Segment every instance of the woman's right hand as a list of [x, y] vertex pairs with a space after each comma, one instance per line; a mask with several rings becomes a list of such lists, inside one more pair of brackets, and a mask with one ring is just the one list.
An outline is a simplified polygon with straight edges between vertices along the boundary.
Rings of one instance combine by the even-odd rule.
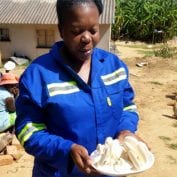
[[92, 166], [92, 161], [90, 157], [86, 148], [82, 146], [77, 144], [73, 144], [71, 148], [71, 156], [74, 162], [81, 172], [85, 173], [85, 174], [93, 176], [100, 175]]

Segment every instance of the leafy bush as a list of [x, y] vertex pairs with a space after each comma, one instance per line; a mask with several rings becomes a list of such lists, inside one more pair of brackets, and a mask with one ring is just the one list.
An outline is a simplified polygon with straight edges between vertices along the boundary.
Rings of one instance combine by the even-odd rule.
[[161, 46], [161, 48], [157, 50], [154, 51], [155, 56], [165, 58], [170, 58], [176, 55], [176, 47], [169, 47], [168, 44], [163, 44], [165, 45]]
[[171, 38], [177, 34], [177, 1], [175, 0], [115, 0], [116, 2], [115, 24], [113, 24], [112, 29], [112, 39], [115, 40], [126, 37], [130, 39], [137, 40], [139, 40], [149, 42], [160, 42], [165, 41], [170, 38]]

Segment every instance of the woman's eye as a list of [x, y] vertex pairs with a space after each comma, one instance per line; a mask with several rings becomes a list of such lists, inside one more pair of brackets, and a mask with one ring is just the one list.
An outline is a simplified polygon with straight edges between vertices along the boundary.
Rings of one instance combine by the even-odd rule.
[[93, 35], [97, 32], [95, 31], [91, 31], [91, 35], [92, 33]]
[[89, 31], [91, 32], [90, 33], [93, 35], [97, 33], [99, 31], [97, 29], [93, 29]]
[[82, 32], [78, 30], [74, 30], [71, 32], [75, 35], [78, 35]]

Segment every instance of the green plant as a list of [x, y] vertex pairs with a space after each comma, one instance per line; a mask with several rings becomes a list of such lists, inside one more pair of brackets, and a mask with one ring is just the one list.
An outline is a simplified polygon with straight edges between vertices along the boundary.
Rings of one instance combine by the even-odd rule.
[[144, 54], [144, 57], [150, 57], [154, 56], [154, 51], [147, 49], [149, 50], [138, 50], [137, 52], [141, 54]]
[[151, 81], [150, 83], [157, 85], [163, 85], [163, 84], [157, 81]]
[[167, 145], [170, 149], [177, 150], [177, 143], [170, 143], [172, 144], [167, 144]]
[[116, 4], [115, 23], [112, 27], [112, 36], [114, 40], [119, 39], [122, 37], [128, 37], [129, 39], [146, 41], [151, 42], [164, 42], [168, 39], [176, 35], [177, 33], [177, 1], [171, 0], [155, 0], [157, 1], [151, 0], [115, 0]]
[[157, 57], [169, 58], [174, 56], [176, 53], [176, 49], [174, 46], [173, 48], [168, 46], [168, 44], [165, 44], [161, 46], [160, 49], [154, 50], [154, 55]]
[[115, 11], [115, 21], [113, 25], [112, 26], [112, 30], [111, 37], [113, 41], [114, 39], [114, 41], [118, 39], [121, 34], [120, 33], [123, 23], [124, 25], [124, 20], [123, 9], [120, 8], [120, 1], [118, 0], [114, 1], [116, 2]]
[[166, 142], [167, 141], [171, 141], [171, 138], [164, 136], [159, 136], [159, 138]]
[[170, 140], [171, 142], [171, 138], [164, 136], [159, 136], [160, 139], [163, 140], [168, 147], [169, 148], [175, 150], [177, 150], [177, 143], [169, 143]]

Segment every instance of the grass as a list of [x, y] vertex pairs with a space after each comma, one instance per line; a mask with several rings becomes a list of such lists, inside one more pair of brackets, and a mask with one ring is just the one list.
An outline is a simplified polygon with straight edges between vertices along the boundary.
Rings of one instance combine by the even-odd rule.
[[169, 148], [175, 150], [177, 150], [177, 143], [169, 143], [170, 140], [171, 142], [171, 138], [164, 136], [159, 136], [160, 139], [164, 141], [164, 142], [167, 146]]
[[171, 47], [169, 44], [165, 43], [161, 43], [157, 45], [152, 45], [154, 44], [149, 45], [145, 43], [146, 44], [138, 44], [140, 43], [136, 44], [137, 43], [133, 44], [125, 44], [127, 45], [122, 44], [118, 44], [118, 46], [123, 46], [125, 47], [137, 49], [137, 52], [141, 54], [143, 54], [147, 57], [151, 57], [152, 56], [166, 58], [171, 58], [177, 55], [177, 47]]
[[159, 136], [159, 138], [165, 142], [170, 141], [171, 141], [171, 138], [164, 136]]
[[161, 46], [160, 49], [156, 50], [154, 50], [154, 55], [157, 57], [167, 58], [171, 58], [177, 54], [177, 48], [175, 47], [171, 47], [167, 44], [165, 44]]
[[172, 144], [167, 144], [167, 145], [170, 149], [177, 150], [177, 143], [170, 143]]
[[150, 57], [154, 56], [154, 51], [150, 50], [138, 50], [137, 52], [141, 54], [144, 54], [145, 57]]
[[149, 83], [156, 85], [163, 85], [163, 84], [157, 81], [152, 81]]
[[157, 45], [149, 44], [149, 45], [145, 43], [143, 44], [144, 43], [140, 44], [128, 44], [124, 45], [126, 44], [120, 44], [119, 42], [118, 46], [124, 46], [125, 48], [125, 46], [129, 48], [135, 48], [139, 49], [137, 48], [141, 49], [145, 49], [152, 50], [160, 47], [162, 45], [160, 44], [161, 45]]
[[[135, 45], [137, 44], [129, 45], [127, 43], [126, 47], [133, 48], [137, 48], [138, 50], [138, 48], [142, 49], [146, 49], [151, 50], [151, 48], [148, 48], [147, 45], [142, 45], [144, 44], [140, 45]], [[119, 43], [119, 46], [126, 46], [124, 45], [120, 45]]]

